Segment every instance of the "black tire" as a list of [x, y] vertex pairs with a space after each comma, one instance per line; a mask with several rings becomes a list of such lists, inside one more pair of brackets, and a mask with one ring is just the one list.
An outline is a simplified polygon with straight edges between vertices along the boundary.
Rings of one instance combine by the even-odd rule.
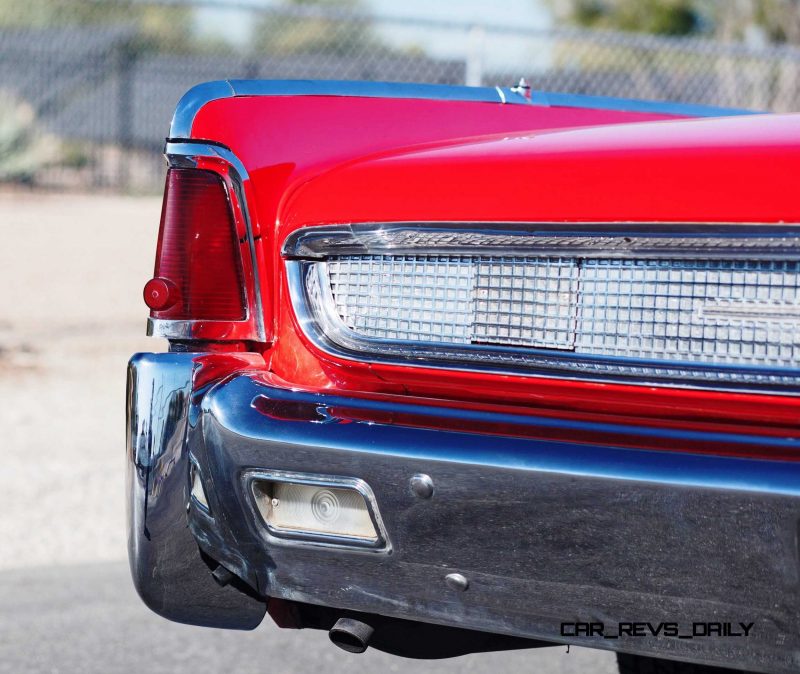
[[618, 667], [620, 674], [745, 674], [740, 670], [703, 665], [621, 653], [617, 653]]

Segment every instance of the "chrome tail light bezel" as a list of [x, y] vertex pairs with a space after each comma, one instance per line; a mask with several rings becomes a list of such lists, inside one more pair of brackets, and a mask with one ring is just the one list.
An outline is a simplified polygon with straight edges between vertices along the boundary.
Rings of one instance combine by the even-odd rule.
[[198, 142], [167, 139], [164, 154], [169, 168], [182, 169], [196, 169], [212, 171], [222, 180], [236, 225], [243, 273], [244, 317], [240, 320], [223, 320], [199, 318], [175, 319], [149, 317], [147, 323], [147, 335], [178, 341], [208, 340], [213, 341], [246, 340], [264, 343], [271, 339], [265, 317], [265, 308], [261, 290], [261, 282], [256, 244], [257, 223], [250, 210], [246, 193], [250, 182], [250, 177], [243, 164], [235, 154], [227, 148], [208, 142]]
[[575, 353], [571, 350], [479, 344], [450, 344], [420, 340], [414, 342], [373, 338], [349, 329], [335, 308], [327, 266], [330, 257], [353, 256], [486, 256], [532, 258], [558, 257], [585, 260], [731, 261], [741, 265], [758, 262], [794, 265], [800, 261], [800, 225], [770, 224], [614, 223], [373, 223], [365, 224], [305, 227], [289, 236], [282, 249], [292, 304], [303, 332], [316, 347], [330, 355], [349, 360], [563, 378], [738, 390], [745, 389], [793, 392], [800, 390], [800, 367], [778, 367]]

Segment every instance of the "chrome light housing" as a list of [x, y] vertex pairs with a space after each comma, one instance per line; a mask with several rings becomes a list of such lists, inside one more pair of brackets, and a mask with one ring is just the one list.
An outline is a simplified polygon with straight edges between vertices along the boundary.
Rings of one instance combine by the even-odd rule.
[[800, 381], [800, 227], [779, 225], [580, 225], [512, 224], [484, 225], [405, 223], [306, 228], [289, 237], [284, 247], [292, 302], [306, 334], [321, 348], [340, 357], [418, 365], [491, 369], [532, 374], [721, 387], [795, 387]]
[[244, 474], [245, 490], [251, 494], [254, 512], [265, 527], [272, 544], [308, 544], [328, 546], [351, 547], [388, 551], [389, 543], [373, 492], [363, 480], [356, 478], [275, 471], [255, 470]]

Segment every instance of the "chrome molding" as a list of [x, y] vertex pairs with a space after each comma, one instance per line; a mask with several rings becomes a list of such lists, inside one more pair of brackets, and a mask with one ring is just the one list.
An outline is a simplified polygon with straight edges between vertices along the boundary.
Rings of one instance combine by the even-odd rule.
[[[133, 355], [128, 366], [127, 397], [127, 458], [126, 462], [128, 549], [130, 568], [135, 588], [146, 605], [161, 616], [178, 622], [234, 629], [254, 629], [261, 621], [266, 609], [265, 603], [231, 586], [221, 587], [213, 580], [209, 568], [198, 553], [197, 543], [187, 527], [187, 506], [192, 502], [188, 478], [192, 458], [185, 440], [189, 425], [193, 374], [198, 353], [160, 353]], [[206, 522], [215, 522], [206, 515]]]
[[[246, 471], [242, 476], [244, 491], [249, 497], [248, 506], [255, 521], [262, 523], [265, 536], [270, 544], [295, 546], [302, 545], [356, 549], [387, 553], [392, 550], [373, 491], [366, 482], [358, 478], [327, 475], [266, 470]], [[254, 489], [256, 481], [287, 482], [316, 486], [355, 490], [363, 497], [367, 505], [371, 520], [378, 537], [376, 541], [368, 541], [353, 537], [320, 533], [314, 534], [304, 531], [278, 530], [268, 524], [261, 514], [255, 502], [256, 497]]]
[[[246, 197], [245, 186], [250, 179], [246, 169], [236, 155], [227, 148], [209, 143], [167, 142], [165, 149], [165, 155], [170, 167], [185, 168], [197, 168], [199, 158], [211, 158], [224, 161], [227, 165], [230, 181], [240, 207], [246, 230], [247, 243], [250, 256], [250, 278], [245, 279], [246, 316], [243, 321], [184, 320], [148, 319], [147, 335], [172, 339], [192, 339], [194, 328], [201, 324], [206, 327], [220, 326], [225, 327], [233, 326], [236, 333], [226, 337], [233, 339], [245, 339], [264, 342], [266, 337], [260, 279], [253, 232], [253, 224]], [[248, 334], [251, 325], [255, 326], [255, 334]]]
[[193, 86], [182, 96], [177, 105], [171, 122], [170, 133], [170, 138], [190, 138], [195, 115], [199, 109], [209, 102], [234, 96], [235, 92], [229, 82], [224, 80], [206, 82]]
[[[345, 360], [378, 362], [419, 367], [456, 368], [467, 371], [495, 371], [508, 374], [691, 388], [701, 387], [722, 390], [764, 390], [792, 394], [800, 390], [800, 369], [638, 358], [622, 356], [582, 354], [535, 347], [448, 344], [439, 342], [386, 340], [357, 333], [344, 324], [336, 309], [324, 259], [329, 255], [398, 255], [426, 253], [448, 255], [460, 253], [523, 256], [564, 255], [586, 257], [660, 257], [666, 259], [697, 256], [729, 259], [800, 260], [800, 227], [796, 225], [674, 225], [610, 223], [582, 224], [575, 229], [550, 223], [480, 225], [483, 229], [466, 228], [465, 223], [391, 223], [307, 228], [289, 235], [283, 248], [290, 298], [301, 329], [318, 350]], [[420, 247], [413, 245], [408, 234], [423, 235]]]
[[628, 99], [624, 98], [555, 92], [545, 92], [533, 90], [531, 94], [531, 103], [535, 106], [585, 108], [656, 114], [663, 114], [690, 117], [719, 117], [764, 114], [769, 114], [762, 111], [720, 107], [697, 104], [681, 103], [657, 100]]
[[206, 103], [223, 98], [243, 96], [329, 96], [413, 99], [503, 103], [529, 105], [530, 101], [523, 96], [513, 93], [510, 88], [502, 89], [495, 87], [473, 87], [450, 85], [381, 82], [322, 80], [228, 80], [207, 82], [193, 87], [178, 102], [170, 130], [170, 138], [191, 138], [192, 124], [197, 113]]
[[212, 101], [230, 97], [251, 96], [336, 96], [438, 100], [560, 107], [613, 110], [642, 113], [674, 115], [680, 117], [713, 117], [758, 114], [752, 111], [688, 104], [559, 93], [533, 92], [530, 100], [512, 87], [474, 87], [455, 85], [421, 84], [412, 83], [320, 80], [223, 80], [203, 83], [191, 88], [178, 102], [170, 130], [170, 139], [191, 138], [194, 117], [204, 105]]
[[698, 256], [731, 259], [800, 260], [800, 224], [784, 224], [622, 223], [539, 223], [391, 222], [309, 227], [298, 230], [288, 236], [282, 248], [283, 258], [321, 260], [331, 255], [411, 255], [426, 252], [449, 255], [492, 254], [517, 255], [565, 255], [595, 258], [647, 257], [672, 259]]

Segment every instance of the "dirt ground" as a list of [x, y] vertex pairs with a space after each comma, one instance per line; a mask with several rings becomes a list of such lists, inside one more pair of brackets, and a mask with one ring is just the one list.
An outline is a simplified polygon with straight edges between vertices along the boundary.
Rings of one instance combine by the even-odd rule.
[[0, 515], [0, 672], [129, 672], [141, 668], [143, 652], [154, 654], [147, 667], [154, 672], [261, 671], [265, 662], [278, 672], [423, 672], [431, 674], [534, 671], [565, 674], [587, 671], [609, 674], [616, 671], [613, 653], [559, 648], [475, 655], [436, 662], [404, 660], [376, 652], [355, 658], [332, 647], [323, 633], [279, 629], [268, 619], [253, 633], [195, 628], [169, 623], [149, 612], [135, 595], [126, 569], [124, 479], [126, 361], [134, 351], [164, 351], [166, 343], [144, 336], [147, 312], [140, 291], [152, 272], [161, 198], [0, 193], [0, 493], [3, 497]]
[[160, 211], [160, 198], [0, 193], [0, 492], [3, 496], [0, 525], [0, 569], [124, 559], [124, 413], [126, 361], [136, 351], [165, 349], [163, 341], [144, 337], [147, 312], [141, 298], [141, 287], [151, 275]]

